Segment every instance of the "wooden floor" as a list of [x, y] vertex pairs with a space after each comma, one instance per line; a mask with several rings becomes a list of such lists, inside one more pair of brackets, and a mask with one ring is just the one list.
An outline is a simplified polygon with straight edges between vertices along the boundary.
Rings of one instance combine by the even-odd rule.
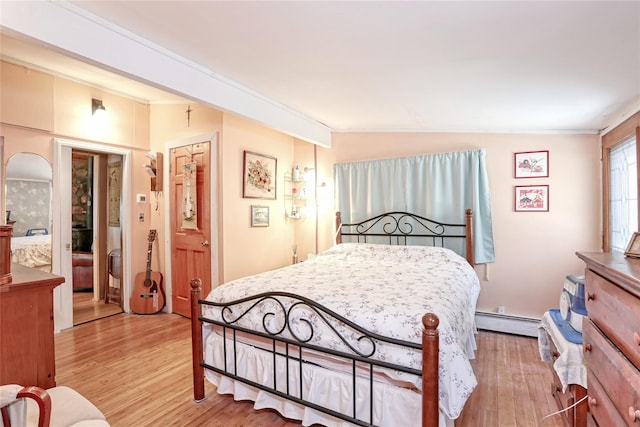
[[[199, 404], [192, 400], [190, 320], [177, 315], [161, 313], [147, 316], [120, 314], [77, 326], [56, 335], [56, 384], [73, 387], [90, 399], [102, 410], [113, 427], [148, 426], [199, 426], [222, 427], [258, 426], [281, 427], [300, 426], [299, 422], [284, 419], [273, 410], [254, 410], [251, 402], [235, 402], [231, 397], [218, 395], [212, 385], [206, 384], [207, 399]], [[462, 415], [456, 422], [456, 427], [562, 427], [561, 418], [556, 416], [541, 422], [543, 416], [556, 410], [550, 391], [551, 375], [546, 365], [539, 359], [536, 339], [480, 331], [477, 337], [478, 345], [477, 358], [473, 363], [479, 384], [467, 403]]]
[[73, 322], [74, 326], [106, 317], [116, 314], [122, 313], [122, 308], [118, 305], [105, 303], [104, 300], [93, 300], [93, 292], [73, 292]]

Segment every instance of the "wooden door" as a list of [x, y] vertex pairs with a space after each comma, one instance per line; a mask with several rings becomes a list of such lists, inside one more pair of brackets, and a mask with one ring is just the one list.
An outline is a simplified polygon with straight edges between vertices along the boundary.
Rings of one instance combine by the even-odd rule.
[[[171, 168], [170, 172], [171, 204], [170, 202], [172, 242], [171, 252], [172, 274], [172, 311], [186, 317], [190, 317], [190, 282], [192, 278], [198, 277], [202, 280], [203, 296], [211, 290], [211, 248], [210, 199], [211, 195], [210, 186], [210, 143], [206, 141], [173, 148], [170, 157]], [[196, 163], [195, 184], [195, 192], [192, 185], [185, 185], [185, 164]], [[194, 200], [195, 198], [195, 220], [186, 221], [188, 207]]]

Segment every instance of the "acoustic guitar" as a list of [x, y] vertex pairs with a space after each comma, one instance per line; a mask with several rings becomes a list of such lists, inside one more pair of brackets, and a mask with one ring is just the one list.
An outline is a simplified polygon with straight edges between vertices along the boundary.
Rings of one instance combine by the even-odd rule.
[[132, 311], [137, 314], [153, 314], [162, 310], [165, 305], [165, 295], [163, 287], [163, 277], [161, 272], [151, 272], [152, 247], [157, 235], [156, 230], [150, 230], [148, 238], [149, 243], [148, 245], [146, 271], [137, 274], [135, 280], [134, 287], [130, 301], [130, 307]]

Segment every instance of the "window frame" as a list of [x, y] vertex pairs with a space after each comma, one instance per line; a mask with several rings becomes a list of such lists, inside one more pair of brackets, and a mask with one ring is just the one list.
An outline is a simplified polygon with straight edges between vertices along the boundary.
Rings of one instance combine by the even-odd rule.
[[[611, 252], [610, 239], [610, 221], [609, 202], [610, 166], [609, 159], [611, 149], [630, 138], [635, 134], [636, 142], [636, 155], [639, 160], [637, 163], [638, 196], [640, 196], [640, 111], [639, 111], [601, 137], [602, 155], [602, 208], [603, 252]], [[640, 220], [640, 202], [638, 204], [638, 217]]]

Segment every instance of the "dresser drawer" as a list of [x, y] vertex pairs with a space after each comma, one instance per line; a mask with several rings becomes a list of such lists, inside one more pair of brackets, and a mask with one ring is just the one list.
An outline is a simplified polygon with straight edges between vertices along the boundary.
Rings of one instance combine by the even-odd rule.
[[584, 321], [583, 339], [585, 351], [585, 362], [588, 368], [588, 389], [590, 410], [600, 426], [612, 426], [625, 425], [632, 426], [635, 420], [633, 413], [640, 408], [640, 371], [629, 362], [596, 327], [591, 321]]
[[621, 416], [596, 378], [589, 371], [588, 396], [589, 412], [591, 416], [597, 420], [597, 425], [604, 427], [628, 427], [625, 421]]
[[586, 302], [589, 318], [620, 348], [636, 367], [640, 368], [640, 300], [631, 294], [588, 269], [586, 275]]

